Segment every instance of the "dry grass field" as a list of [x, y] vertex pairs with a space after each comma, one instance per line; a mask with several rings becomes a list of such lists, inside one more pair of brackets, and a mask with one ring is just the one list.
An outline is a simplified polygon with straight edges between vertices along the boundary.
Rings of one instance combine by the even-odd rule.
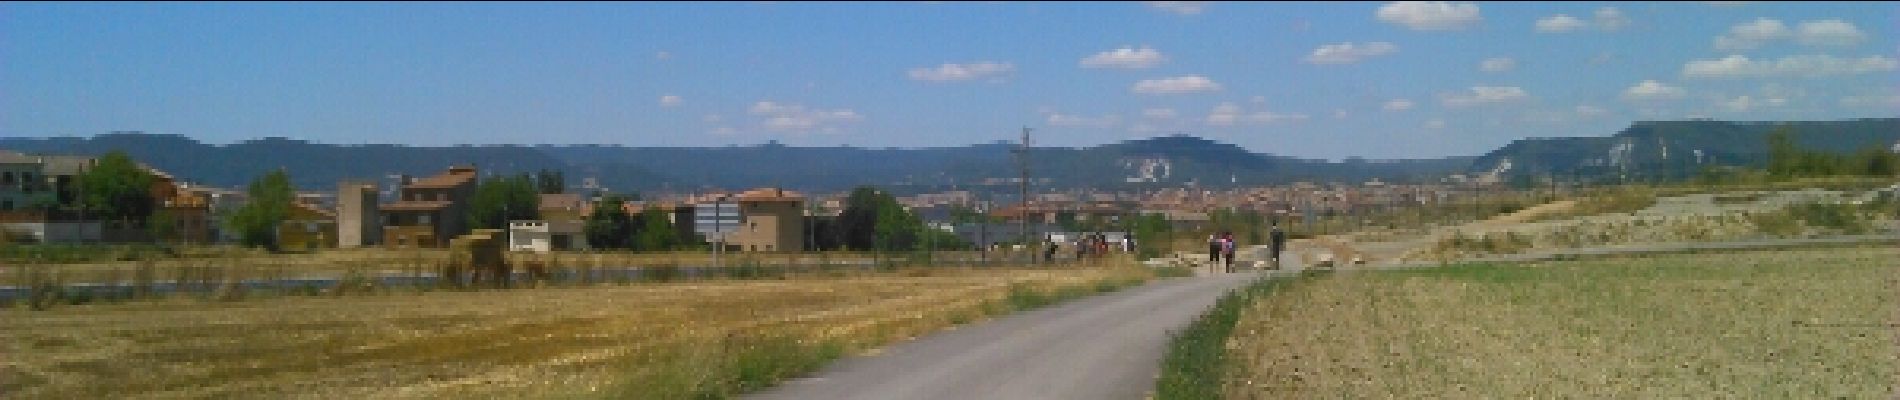
[[1136, 284], [1153, 276], [1152, 270], [1121, 264], [1112, 267], [1040, 269], [903, 269], [896, 272], [846, 277], [812, 277], [759, 281], [724, 281], [488, 291], [389, 292], [335, 297], [279, 297], [223, 302], [182, 298], [62, 307], [48, 311], [0, 310], [7, 322], [0, 327], [0, 392], [11, 398], [594, 398], [723, 398], [815, 367], [830, 359], [1000, 313]]
[[1896, 394], [1900, 295], [1900, 249], [1885, 247], [1677, 255], [1514, 265], [1470, 265], [1397, 271], [1344, 272], [1304, 282], [1258, 298], [1244, 311], [1229, 340], [1223, 394], [1232, 399], [1317, 398], [1887, 398]]

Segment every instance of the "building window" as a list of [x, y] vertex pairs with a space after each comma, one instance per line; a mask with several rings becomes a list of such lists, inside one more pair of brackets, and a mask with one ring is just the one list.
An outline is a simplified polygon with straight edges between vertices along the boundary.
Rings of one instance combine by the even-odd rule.
[[430, 219], [430, 215], [425, 214], [417, 216], [418, 225], [430, 225], [431, 223]]
[[5, 200], [0, 202], [0, 210], [12, 210], [14, 207], [12, 200]]
[[14, 174], [10, 170], [5, 172], [0, 172], [0, 185], [12, 185], [14, 182]]

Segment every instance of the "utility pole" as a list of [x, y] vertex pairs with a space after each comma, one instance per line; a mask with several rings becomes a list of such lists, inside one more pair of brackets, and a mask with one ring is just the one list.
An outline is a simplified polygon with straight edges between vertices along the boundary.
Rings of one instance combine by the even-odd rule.
[[[1020, 176], [1019, 186], [1020, 194], [1020, 207], [1019, 233], [1022, 238], [1021, 242], [1026, 248], [1030, 248], [1030, 233], [1028, 229], [1029, 204], [1028, 191], [1029, 178], [1028, 163], [1031, 128], [1023, 127], [1020, 145], [1016, 152]], [[1040, 249], [1031, 249], [1031, 259], [1035, 260], [1035, 253], [1040, 252]]]

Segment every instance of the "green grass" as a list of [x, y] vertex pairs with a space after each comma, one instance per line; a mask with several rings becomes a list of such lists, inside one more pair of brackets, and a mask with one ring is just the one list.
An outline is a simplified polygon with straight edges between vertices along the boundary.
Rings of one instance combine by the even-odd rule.
[[1223, 379], [1229, 369], [1225, 343], [1231, 335], [1244, 307], [1258, 298], [1283, 289], [1297, 280], [1305, 280], [1329, 272], [1311, 271], [1298, 278], [1264, 279], [1221, 297], [1212, 308], [1183, 330], [1174, 334], [1161, 368], [1161, 375], [1157, 378], [1155, 399], [1210, 399], [1219, 397]]

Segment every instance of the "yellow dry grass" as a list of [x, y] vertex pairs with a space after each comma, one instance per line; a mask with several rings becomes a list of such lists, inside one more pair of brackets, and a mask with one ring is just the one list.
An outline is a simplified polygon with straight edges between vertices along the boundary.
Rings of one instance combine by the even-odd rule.
[[1900, 250], [1889, 247], [1684, 255], [1520, 265], [1463, 266], [1405, 271], [1342, 273], [1260, 299], [1245, 311], [1227, 345], [1234, 361], [1223, 392], [1234, 399], [1313, 398], [1884, 398], [1895, 394], [1897, 324]]
[[592, 389], [642, 386], [640, 379], [678, 379], [681, 374], [709, 373], [691, 355], [712, 351], [734, 336], [779, 336], [814, 342], [836, 339], [848, 350], [863, 350], [985, 316], [1015, 288], [1052, 292], [1059, 288], [1096, 290], [1099, 283], [1140, 281], [1153, 275], [1147, 269], [1123, 265], [1117, 267], [1046, 269], [918, 269], [874, 276], [493, 291], [409, 293], [336, 297], [285, 297], [233, 302], [206, 302], [183, 299], [59, 308], [52, 311], [0, 310], [6, 322], [0, 326], [0, 393], [19, 398], [507, 398], [586, 395]]

